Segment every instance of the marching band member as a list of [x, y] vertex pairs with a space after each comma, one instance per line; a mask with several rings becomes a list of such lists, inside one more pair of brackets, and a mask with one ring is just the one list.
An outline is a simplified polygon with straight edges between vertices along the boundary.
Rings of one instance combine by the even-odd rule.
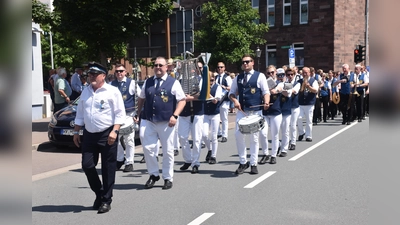
[[[236, 122], [237, 122], [248, 114], [255, 114], [262, 115], [262, 109], [267, 110], [269, 106], [269, 99], [270, 95], [265, 75], [253, 69], [254, 61], [250, 55], [244, 55], [242, 58], [242, 67], [244, 72], [235, 77], [234, 81], [232, 83], [231, 89], [229, 93], [229, 98], [233, 101], [235, 106], [238, 110], [236, 114]], [[239, 130], [239, 126], [236, 125], [235, 137], [240, 163], [239, 167], [235, 172], [237, 175], [242, 174], [247, 168], [251, 166], [250, 174], [257, 174], [258, 172], [257, 168], [258, 152], [258, 142], [259, 132], [256, 132], [250, 135], [250, 154], [251, 152], [250, 162], [247, 162], [245, 140], [245, 136]], [[238, 93], [239, 101], [236, 96], [236, 91]], [[264, 105], [262, 106], [258, 107], [259, 105]], [[251, 107], [256, 105], [257, 107]]]
[[329, 113], [329, 107], [328, 105], [331, 100], [332, 102], [332, 98], [331, 85], [328, 79], [326, 79], [326, 75], [327, 74], [323, 73], [321, 83], [322, 81], [322, 88], [320, 85], [320, 98], [323, 105], [323, 121], [326, 122], [327, 122], [327, 118]]
[[[111, 85], [117, 87], [121, 93], [124, 101], [124, 105], [126, 110], [126, 115], [134, 116], [135, 110], [135, 97], [136, 91], [138, 94], [139, 87], [136, 86], [136, 82], [130, 78], [126, 77], [126, 70], [123, 64], [115, 64], [115, 76], [117, 79], [111, 82]], [[124, 140], [118, 140], [117, 165], [117, 171], [125, 163], [125, 167], [122, 172], [132, 172], [133, 168], [135, 148], [135, 142], [134, 140], [135, 136], [135, 132], [126, 135], [122, 135]], [[125, 145], [123, 148], [121, 141], [123, 141]], [[124, 156], [124, 148], [126, 153]], [[133, 117], [132, 121], [133, 123]]]
[[[138, 101], [138, 115], [141, 115], [143, 105], [145, 106], [144, 111], [144, 115], [140, 125], [140, 133], [147, 169], [150, 176], [145, 185], [146, 189], [152, 188], [156, 181], [160, 180], [159, 171], [159, 167], [157, 159], [157, 143], [159, 138], [161, 143], [163, 153], [162, 172], [162, 176], [164, 180], [164, 186], [161, 188], [165, 190], [173, 187], [173, 168], [174, 162], [173, 137], [175, 129], [175, 125], [179, 115], [185, 106], [185, 95], [179, 81], [167, 75], [167, 63], [165, 57], [157, 57], [154, 64], [154, 71], [155, 75], [151, 78], [148, 78], [143, 85]], [[136, 117], [133, 118], [137, 121]]]
[[357, 95], [355, 100], [356, 102], [356, 106], [357, 116], [358, 122], [362, 122], [362, 118], [364, 117], [364, 103], [365, 87], [367, 87], [369, 83], [369, 78], [363, 73], [362, 72], [362, 66], [358, 64], [355, 67], [355, 76], [357, 77], [358, 83], [356, 84], [357, 92], [360, 95]]
[[[339, 83], [340, 85], [340, 109], [342, 113], [342, 118], [343, 118], [342, 122], [343, 126], [345, 124], [350, 125], [350, 121], [352, 116], [353, 108], [351, 105], [352, 100], [352, 96], [350, 96], [351, 89], [352, 87], [351, 82], [354, 78], [353, 74], [350, 73], [349, 66], [348, 64], [343, 64], [342, 68], [343, 72], [343, 73], [340, 74], [340, 78], [335, 82], [333, 86], [336, 87]], [[350, 100], [350, 106], [348, 109], [349, 102]]]
[[[230, 106], [230, 101], [227, 95], [226, 98], [222, 99], [222, 101], [220, 104], [220, 113], [221, 127], [219, 127], [218, 136], [221, 135], [221, 141], [222, 143], [227, 141], [228, 135], [228, 113]], [[216, 83], [220, 85], [227, 94], [229, 93], [232, 84], [232, 80], [230, 76], [228, 76], [230, 75], [225, 73], [225, 64], [222, 62], [218, 62], [217, 66], [217, 70], [218, 74], [216, 77]]]
[[317, 80], [311, 77], [310, 68], [304, 66], [302, 70], [303, 75], [303, 79], [299, 80], [301, 86], [298, 97], [300, 110], [300, 116], [304, 116], [306, 120], [306, 126], [304, 130], [304, 128], [302, 120], [298, 120], [298, 124], [299, 136], [298, 140], [301, 141], [306, 135], [306, 141], [312, 142], [312, 122], [314, 106], [316, 101], [316, 96], [318, 92], [319, 86]]
[[334, 72], [331, 70], [329, 70], [328, 73], [328, 82], [330, 83], [331, 87], [331, 93], [332, 97], [330, 98], [329, 105], [329, 110], [331, 119], [334, 120], [335, 116], [336, 118], [337, 110], [337, 106], [334, 102], [334, 97], [335, 99], [338, 94], [338, 87], [333, 87], [334, 82], [338, 81], [336, 80], [338, 79], [334, 76]]
[[[203, 133], [202, 133], [204, 117], [204, 101], [198, 99], [199, 94], [193, 95], [186, 94], [186, 104], [180, 116], [179, 121], [178, 133], [179, 137], [180, 144], [182, 148], [182, 153], [185, 164], [179, 168], [183, 171], [186, 170], [191, 166], [192, 168], [191, 173], [194, 174], [199, 172], [200, 163], [199, 161], [201, 149], [202, 139]], [[191, 79], [198, 79], [200, 91], [202, 86], [201, 77], [201, 72], [202, 71], [197, 71], [199, 73], [194, 75]], [[191, 148], [189, 144], [189, 134], [191, 134], [192, 139], [193, 143]], [[202, 62], [198, 62], [198, 66], [200, 70], [204, 69]]]
[[301, 85], [295, 78], [296, 75], [294, 70], [290, 71], [291, 70], [287, 70], [286, 73], [287, 78], [289, 83], [290, 82], [293, 86], [293, 87], [290, 92], [291, 92], [291, 96], [290, 101], [291, 101], [290, 132], [290, 144], [288, 148], [290, 150], [295, 150], [296, 148], [296, 135], [297, 127], [296, 129], [298, 119], [300, 114], [300, 111], [298, 99], [298, 95], [300, 88]]
[[210, 83], [210, 93], [212, 100], [204, 102], [204, 118], [203, 135], [203, 139], [208, 150], [207, 157], [206, 155], [206, 160], [209, 164], [213, 164], [217, 163], [216, 158], [218, 147], [218, 140], [217, 136], [220, 119], [219, 113], [220, 109], [219, 105], [222, 94], [222, 90], [221, 86], [215, 83], [215, 77], [213, 73], [209, 71]]
[[[291, 101], [292, 93], [292, 89], [294, 88], [288, 89], [284, 87], [281, 93], [281, 103], [280, 101], [282, 115], [281, 132], [281, 136], [282, 140], [281, 145], [281, 151], [279, 155], [281, 157], [285, 157], [287, 154], [287, 150], [289, 149], [290, 131], [291, 114], [292, 100]], [[280, 77], [278, 72], [278, 80], [284, 84], [286, 83], [290, 84], [291, 83], [287, 77], [295, 72], [292, 69], [287, 69], [284, 75]]]
[[[270, 159], [269, 164], [276, 164], [276, 156], [278, 151], [279, 145], [279, 132], [281, 125], [282, 121], [281, 102], [281, 93], [283, 89], [284, 84], [278, 80], [276, 80], [275, 72], [275, 67], [269, 66], [267, 73], [273, 78], [277, 84], [273, 87], [269, 86], [270, 98], [270, 107], [266, 110], [262, 111], [266, 124], [260, 132], [260, 141], [262, 149], [264, 154], [259, 163], [264, 164]], [[268, 130], [270, 126], [271, 131], [272, 147], [271, 154], [268, 154]], [[284, 76], [285, 74], [284, 69], [280, 68], [276, 70], [276, 74], [280, 76]]]

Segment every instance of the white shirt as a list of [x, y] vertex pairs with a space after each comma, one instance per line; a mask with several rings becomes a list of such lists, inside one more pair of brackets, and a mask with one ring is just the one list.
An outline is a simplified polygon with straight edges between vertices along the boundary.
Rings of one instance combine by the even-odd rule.
[[[176, 100], [179, 101], [185, 99], [186, 97], [180, 84], [176, 79], [171, 89], [171, 94], [174, 95], [175, 95]], [[147, 80], [144, 83], [140, 93], [139, 98], [145, 99], [146, 97], [145, 89]], [[160, 83], [161, 81], [160, 86], [161, 86], [163, 82], [167, 79], [168, 75], [166, 74], [164, 74], [161, 78]], [[157, 83], [156, 76], [154, 75], [154, 76], [147, 79], [155, 79], [156, 81], [154, 82], [156, 87]]]
[[[223, 85], [223, 76], [224, 78], [225, 73], [221, 74], [218, 74], [216, 78], [215, 79], [216, 83], [220, 85]], [[226, 79], [227, 85], [229, 88], [232, 84], [232, 80], [230, 76], [228, 74], [225, 79]]]
[[81, 92], [82, 90], [82, 83], [80, 79], [80, 75], [78, 73], [74, 73], [71, 78], [71, 86], [72, 90], [76, 91], [77, 92]]
[[124, 124], [126, 115], [124, 104], [120, 91], [115, 87], [104, 82], [104, 85], [96, 90], [95, 93], [91, 85], [84, 89], [81, 95], [78, 103], [75, 121], [75, 124], [81, 126], [85, 125], [86, 130], [92, 133], [96, 133], [101, 132], [107, 129], [115, 124]]
[[[132, 79], [129, 87], [129, 94], [133, 95], [137, 93], [139, 94], [141, 90], [139, 86], [137, 85], [136, 84], [135, 80]], [[121, 82], [125, 82], [126, 83], [127, 78], [125, 77], [121, 80], [123, 81], [120, 81], [116, 80], [118, 81], [118, 85], [121, 85]], [[136, 91], [135, 93], [135, 89], [136, 87]], [[111, 82], [110, 83], [111, 85]]]
[[[270, 94], [269, 88], [267, 83], [266, 76], [262, 73], [260, 71], [260, 73], [257, 80], [257, 87], [261, 89], [261, 91], [262, 95], [269, 94]], [[238, 92], [237, 81], [238, 76], [236, 76], [233, 81], [231, 87], [229, 94], [230, 95], [232, 94], [236, 96], [236, 92]], [[252, 75], [253, 73], [254, 75], [254, 70], [251, 70], [247, 76], [247, 81], [249, 81]]]

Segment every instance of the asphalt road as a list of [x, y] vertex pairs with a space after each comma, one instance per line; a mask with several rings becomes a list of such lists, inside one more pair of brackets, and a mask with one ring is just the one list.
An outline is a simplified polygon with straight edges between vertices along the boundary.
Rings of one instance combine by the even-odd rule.
[[[212, 165], [201, 163], [199, 174], [191, 174], [190, 171], [180, 172], [179, 168], [183, 163], [182, 154], [176, 157], [175, 164], [174, 187], [169, 190], [161, 190], [163, 180], [158, 181], [153, 189], [147, 190], [142, 188], [148, 177], [145, 165], [135, 162], [134, 172], [130, 173], [117, 172], [112, 208], [109, 213], [99, 215], [91, 207], [95, 197], [89, 187], [85, 176], [79, 165], [64, 171], [60, 170], [47, 171], [46, 174], [38, 172], [32, 176], [32, 224], [197, 224], [347, 224], [367, 224], [369, 215], [367, 178], [369, 165], [367, 152], [369, 123], [365, 121], [347, 126], [340, 125], [340, 119], [314, 126], [313, 142], [298, 142], [296, 151], [289, 151], [287, 158], [278, 158], [275, 165], [258, 165], [259, 175], [249, 175], [249, 168], [243, 175], [237, 176], [234, 173], [238, 165], [238, 159], [233, 130], [229, 130], [228, 143], [220, 143], [217, 159], [218, 164]], [[61, 153], [59, 157], [62, 163], [68, 154], [79, 155], [78, 153]], [[203, 150], [201, 157], [203, 162], [207, 151]], [[134, 161], [139, 161], [143, 155], [138, 154]]]

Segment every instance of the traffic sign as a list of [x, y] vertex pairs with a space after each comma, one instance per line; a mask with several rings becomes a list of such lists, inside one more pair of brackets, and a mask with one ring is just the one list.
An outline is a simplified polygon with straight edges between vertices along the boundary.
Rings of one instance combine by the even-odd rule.
[[289, 48], [288, 50], [289, 60], [289, 68], [293, 68], [295, 65], [295, 50], [293, 48]]

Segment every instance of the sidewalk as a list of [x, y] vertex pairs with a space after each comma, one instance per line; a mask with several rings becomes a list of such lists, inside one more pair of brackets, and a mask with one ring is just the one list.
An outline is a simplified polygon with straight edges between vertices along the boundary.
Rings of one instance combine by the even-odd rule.
[[[45, 118], [38, 120], [36, 120], [32, 121], [32, 151], [37, 150], [39, 145], [41, 145], [50, 144], [47, 133], [48, 129], [48, 125], [50, 121], [50, 117], [46, 118]], [[236, 114], [234, 113], [229, 113], [228, 116], [229, 125], [228, 126], [229, 129], [233, 129], [235, 126], [235, 122]]]
[[37, 149], [40, 144], [44, 144], [49, 143], [49, 140], [47, 134], [48, 129], [48, 125], [50, 121], [51, 118], [49, 117], [50, 118], [39, 119], [41, 120], [36, 120], [32, 121], [32, 150], [37, 150]]

